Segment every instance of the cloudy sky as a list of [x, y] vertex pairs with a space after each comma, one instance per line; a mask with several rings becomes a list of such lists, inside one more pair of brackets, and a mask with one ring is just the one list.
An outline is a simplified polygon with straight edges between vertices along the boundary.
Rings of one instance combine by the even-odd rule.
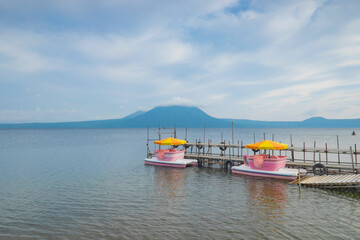
[[330, 118], [360, 118], [360, 1], [356, 0], [195, 0], [170, 1], [160, 0], [11, 0], [0, 0], [0, 123], [31, 122], [49, 122], [120, 118], [139, 110], [147, 110], [160, 105], [178, 105], [197, 106], [214, 117], [262, 120], [302, 120], [315, 116]]

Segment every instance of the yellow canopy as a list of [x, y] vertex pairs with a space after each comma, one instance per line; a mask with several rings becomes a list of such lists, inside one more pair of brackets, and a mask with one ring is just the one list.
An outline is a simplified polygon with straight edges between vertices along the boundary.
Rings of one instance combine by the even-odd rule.
[[168, 138], [160, 140], [154, 141], [155, 144], [164, 145], [181, 145], [186, 144], [186, 140], [182, 140], [173, 138], [169, 137], [171, 138]]
[[255, 150], [259, 149], [272, 150], [280, 150], [287, 149], [288, 147], [288, 145], [286, 144], [276, 142], [268, 140], [264, 140], [266, 141], [263, 141], [251, 144], [246, 145], [246, 148], [254, 149]]

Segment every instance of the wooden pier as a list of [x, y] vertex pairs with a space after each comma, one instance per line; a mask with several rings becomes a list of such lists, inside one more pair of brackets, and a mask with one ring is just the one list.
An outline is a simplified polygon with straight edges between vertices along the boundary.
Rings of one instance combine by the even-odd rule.
[[[267, 150], [267, 153], [273, 155], [285, 155], [288, 159], [285, 166], [292, 168], [306, 168], [308, 172], [312, 172], [315, 168], [314, 167], [319, 164], [325, 168], [327, 173], [334, 174], [351, 173], [358, 174], [360, 171], [360, 163], [358, 163], [358, 158], [359, 152], [356, 144], [346, 149], [340, 149], [339, 138], [337, 135], [337, 148], [329, 148], [327, 142], [323, 148], [317, 146], [316, 141], [314, 141], [313, 147], [306, 146], [305, 142], [299, 147], [293, 146], [292, 139], [292, 135], [290, 134], [291, 143], [288, 149], [284, 150]], [[219, 143], [215, 143], [209, 138], [205, 143], [205, 123], [204, 125], [204, 130], [203, 143], [200, 139], [196, 139], [196, 142], [188, 142], [185, 146], [185, 158], [198, 159], [198, 166], [213, 166], [213, 164], [228, 168], [235, 165], [239, 165], [243, 163], [243, 157], [245, 154], [249, 155], [253, 155], [252, 150], [246, 149], [246, 144], [242, 141], [238, 140], [236, 145], [234, 138], [234, 129], [232, 129], [232, 142], [223, 140]], [[176, 138], [176, 126], [173, 128], [160, 128], [159, 125], [158, 138], [156, 139], [149, 139], [149, 128], [147, 135], [147, 153], [150, 157], [152, 154], [149, 148], [149, 142], [155, 140], [161, 139], [161, 134], [170, 135]], [[185, 134], [185, 140], [187, 137], [187, 128]], [[274, 135], [272, 135], [272, 140], [274, 140]], [[265, 132], [264, 134], [264, 141], [265, 139]], [[255, 133], [254, 135], [254, 142], [255, 140]]]
[[[340, 175], [329, 175], [317, 176], [307, 177], [300, 179], [300, 185], [302, 186], [311, 187], [315, 187], [320, 188], [329, 189], [360, 188], [360, 174], [342, 174]], [[299, 184], [299, 180], [296, 180], [291, 183], [295, 184]]]
[[[314, 176], [303, 177], [292, 182], [291, 183], [301, 186], [322, 188], [325, 189], [360, 189], [360, 163], [358, 163], [358, 157], [359, 153], [355, 144], [346, 149], [340, 149], [339, 139], [337, 135], [337, 148], [329, 148], [326, 142], [324, 148], [316, 147], [316, 141], [314, 141], [314, 147], [306, 147], [305, 141], [301, 147], [295, 147], [292, 142], [292, 137], [290, 134], [291, 143], [289, 148], [285, 150], [266, 150], [264, 154], [287, 156], [286, 167], [293, 168], [304, 168], [309, 172], [314, 174]], [[243, 156], [256, 154], [247, 148], [243, 141], [238, 141], [235, 145], [234, 136], [234, 131], [232, 131], [232, 142], [223, 140], [218, 143], [213, 143], [211, 139], [205, 142], [205, 125], [204, 132], [203, 143], [200, 139], [196, 139], [196, 142], [188, 142], [184, 145], [185, 151], [185, 158], [198, 160], [198, 167], [206, 166], [209, 167], [213, 166], [214, 164], [224, 168], [229, 169], [233, 166], [243, 164]], [[176, 127], [172, 128], [159, 128], [158, 139], [149, 139], [149, 128], [147, 132], [147, 156], [152, 158], [153, 154], [149, 147], [149, 142], [155, 140], [160, 140], [162, 134], [169, 134], [176, 138]], [[162, 132], [167, 129], [170, 129], [170, 132]], [[187, 137], [187, 128], [185, 134], [185, 140]], [[319, 172], [321, 176], [316, 176]], [[271, 139], [274, 140], [274, 134]], [[254, 135], [254, 143], [255, 141], [255, 133]]]

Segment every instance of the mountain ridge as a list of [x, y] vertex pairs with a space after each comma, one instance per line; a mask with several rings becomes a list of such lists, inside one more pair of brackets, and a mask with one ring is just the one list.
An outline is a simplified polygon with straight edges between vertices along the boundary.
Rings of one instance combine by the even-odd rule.
[[314, 117], [300, 121], [268, 121], [241, 119], [216, 118], [209, 115], [199, 108], [198, 107], [178, 106], [159, 106], [147, 111], [138, 111], [123, 118], [119, 119], [98, 120], [88, 121], [69, 122], [47, 123], [27, 123], [5, 124], [0, 124], [0, 128], [4, 129], [5, 128], [134, 128], [157, 127], [161, 126], [170, 127], [176, 126], [177, 127], [200, 128], [204, 127], [204, 123], [208, 128], [227, 128], [232, 127], [232, 123], [234, 123], [234, 127], [241, 128], [360, 128], [360, 119], [328, 119], [321, 117]]

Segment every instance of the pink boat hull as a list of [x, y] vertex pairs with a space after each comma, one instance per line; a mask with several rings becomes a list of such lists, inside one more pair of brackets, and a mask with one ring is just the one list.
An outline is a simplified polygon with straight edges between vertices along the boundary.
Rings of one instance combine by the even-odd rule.
[[[298, 178], [298, 175], [294, 175], [290, 176], [281, 174], [274, 173], [266, 173], [252, 172], [244, 171], [233, 169], [232, 168], [232, 173], [240, 174], [249, 176], [264, 177], [272, 178], [276, 179], [287, 180], [294, 180]], [[302, 173], [300, 174], [302, 178], [304, 176], [307, 174], [302, 172]]]
[[144, 160], [146, 165], [152, 165], [169, 167], [184, 168], [188, 166], [196, 166], [197, 164], [197, 160], [191, 159], [184, 159], [184, 154], [185, 150], [183, 150], [183, 149], [179, 151], [174, 149], [165, 149], [163, 150], [155, 150], [153, 158], [147, 158]]
[[164, 166], [169, 167], [184, 168], [186, 167], [186, 164], [174, 164], [176, 163], [172, 164], [170, 163], [154, 162], [145, 160], [145, 164], [149, 165]]

